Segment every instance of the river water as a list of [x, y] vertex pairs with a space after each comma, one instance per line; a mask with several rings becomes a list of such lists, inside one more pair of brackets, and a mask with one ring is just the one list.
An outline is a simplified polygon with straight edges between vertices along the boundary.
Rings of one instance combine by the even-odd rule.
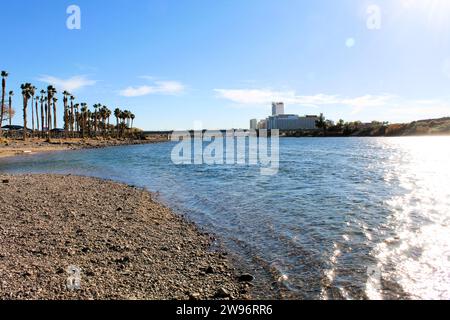
[[217, 235], [219, 240], [233, 255], [243, 270], [255, 274], [254, 293], [259, 298], [308, 299], [450, 299], [450, 137], [409, 137], [405, 138], [290, 138], [280, 139], [280, 167], [277, 175], [263, 176], [258, 167], [242, 165], [174, 165], [170, 158], [174, 143], [169, 143], [42, 154], [0, 160], [0, 172], [19, 173], [71, 173], [112, 179], [145, 188], [158, 194], [159, 199], [203, 228]]

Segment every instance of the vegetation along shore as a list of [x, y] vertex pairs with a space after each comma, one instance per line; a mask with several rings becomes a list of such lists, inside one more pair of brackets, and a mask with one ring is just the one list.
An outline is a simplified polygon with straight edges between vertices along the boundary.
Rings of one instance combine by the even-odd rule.
[[[1, 71], [2, 85], [0, 113], [0, 157], [10, 156], [40, 152], [78, 149], [159, 142], [168, 140], [168, 135], [160, 134], [145, 135], [143, 131], [134, 127], [135, 114], [125, 109], [117, 108], [113, 111], [106, 105], [99, 103], [94, 104], [91, 109], [86, 102], [77, 102], [77, 98], [67, 91], [62, 91], [62, 111], [58, 101], [58, 93], [55, 87], [50, 86], [40, 91], [30, 83], [21, 84], [19, 91], [22, 97], [22, 119], [23, 125], [14, 124], [16, 112], [13, 103], [14, 91], [7, 88], [7, 80], [10, 74], [6, 71]], [[62, 128], [58, 128], [60, 117], [63, 121]]]
[[[62, 111], [58, 101], [58, 92], [54, 86], [50, 85], [45, 89], [40, 90], [30, 83], [23, 83], [18, 91], [22, 98], [22, 126], [12, 123], [16, 113], [12, 98], [17, 92], [7, 89], [7, 80], [10, 74], [6, 71], [1, 71], [2, 85], [0, 112], [0, 138], [5, 137], [15, 139], [20, 138], [25, 141], [29, 138], [43, 138], [50, 142], [52, 138], [62, 139], [79, 138], [93, 138], [100, 137], [104, 138], [127, 139], [140, 137], [141, 130], [134, 128], [135, 114], [126, 109], [116, 108], [112, 111], [109, 107], [101, 103], [94, 103], [91, 109], [86, 102], [77, 102], [77, 98], [67, 91], [62, 91]], [[59, 127], [59, 119], [63, 119], [63, 126]]]
[[336, 123], [330, 120], [326, 120], [322, 113], [316, 123], [318, 130], [301, 130], [283, 131], [281, 135], [288, 137], [376, 137], [390, 137], [413, 136], [431, 136], [450, 135], [450, 117], [435, 119], [431, 119], [415, 121], [408, 123], [394, 123], [392, 124], [387, 122], [373, 121], [369, 123], [364, 123], [360, 121], [347, 122], [340, 120]]
[[46, 152], [71, 150], [90, 149], [128, 145], [132, 145], [164, 142], [168, 141], [167, 135], [151, 135], [153, 136], [148, 136], [144, 139], [117, 139], [111, 138], [105, 139], [101, 138], [85, 139], [53, 139], [50, 141], [38, 138], [29, 139], [25, 141], [12, 139], [0, 139], [0, 158]]
[[[212, 238], [152, 199], [152, 194], [144, 190], [110, 181], [67, 175], [10, 175], [0, 174], [0, 200], [2, 204], [0, 212], [0, 296], [4, 299], [211, 299], [249, 299], [249, 288], [251, 275], [239, 275], [230, 263], [226, 253], [211, 250]], [[79, 285], [73, 288], [70, 284]]]

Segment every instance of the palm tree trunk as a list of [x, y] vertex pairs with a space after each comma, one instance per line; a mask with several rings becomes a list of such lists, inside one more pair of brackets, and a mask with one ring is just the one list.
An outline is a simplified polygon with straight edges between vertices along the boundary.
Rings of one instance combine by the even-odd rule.
[[24, 95], [23, 102], [23, 140], [26, 141], [27, 139], [27, 108], [28, 100]]
[[119, 119], [120, 118], [116, 117], [116, 139], [120, 138], [119, 137]]
[[47, 107], [48, 111], [47, 110], [48, 116], [48, 126], [47, 126], [49, 133], [52, 128], [52, 118], [51, 105], [50, 103]]
[[79, 114], [77, 109], [75, 112], [74, 118], [75, 122], [75, 130], [77, 133], [79, 138], [80, 129], [79, 118]]
[[72, 138], [73, 138], [74, 130], [74, 124], [75, 116], [74, 111], [73, 102], [71, 99], [71, 107], [70, 105], [71, 110], [70, 125], [70, 130], [72, 134]]
[[47, 124], [47, 138], [49, 142], [51, 138], [52, 120], [51, 103], [51, 97], [49, 100], [49, 103], [47, 103], [47, 117], [48, 115]]
[[97, 111], [95, 111], [94, 116], [94, 131], [96, 134], [97, 130]]
[[44, 126], [43, 130], [43, 132], [45, 127], [47, 130], [48, 126], [48, 111], [47, 102], [44, 106], [44, 111], [45, 115], [43, 125]]
[[51, 122], [51, 103], [52, 103], [50, 94], [49, 92], [47, 99], [47, 129], [48, 135], [50, 138]]
[[44, 124], [45, 120], [44, 115], [44, 104], [43, 100], [40, 101], [41, 105], [40, 104], [41, 112], [41, 135], [43, 135], [44, 131]]
[[1, 109], [0, 114], [1, 112], [0, 119], [0, 138], [2, 135], [2, 128], [1, 128], [3, 123], [4, 113], [4, 102], [5, 98], [6, 82], [5, 78], [2, 78], [2, 94], [1, 105]]
[[39, 121], [38, 106], [38, 100], [36, 100], [35, 103], [36, 119], [36, 128], [39, 132]]
[[32, 96], [31, 99], [31, 103], [32, 119], [32, 129], [33, 133], [35, 129], [34, 112], [34, 107], [33, 109], [34, 103], [34, 96]]
[[10, 95], [9, 100], [9, 125], [11, 128], [12, 122], [12, 99]]
[[68, 136], [69, 127], [68, 116], [68, 112], [67, 101], [65, 98], [64, 105], [64, 125], [65, 137], [67, 140]]
[[85, 138], [86, 130], [86, 112], [83, 112], [82, 117], [82, 135], [83, 139]]
[[91, 138], [92, 136], [92, 128], [93, 124], [92, 119], [92, 114], [88, 114], [87, 121], [88, 137]]
[[53, 102], [53, 106], [54, 120], [53, 118], [54, 124], [54, 129], [58, 128], [57, 127], [57, 109], [56, 102]]

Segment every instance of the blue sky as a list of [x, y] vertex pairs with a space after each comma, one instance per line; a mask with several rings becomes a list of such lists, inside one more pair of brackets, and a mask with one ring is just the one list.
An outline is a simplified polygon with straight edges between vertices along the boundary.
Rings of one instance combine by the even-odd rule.
[[[0, 69], [9, 71], [8, 88], [16, 91], [14, 105], [17, 111], [14, 123], [21, 123], [22, 113], [19, 85], [24, 82], [31, 82], [40, 89], [51, 83], [60, 91], [68, 88], [81, 102], [105, 104], [111, 108], [128, 108], [137, 115], [136, 126], [151, 130], [192, 128], [198, 120], [207, 128], [247, 128], [250, 118], [265, 118], [270, 113], [270, 100], [285, 100], [287, 113], [316, 114], [323, 112], [329, 119], [405, 121], [450, 115], [450, 0], [386, 0], [382, 1], [348, 0], [185, 0], [79, 0], [67, 1], [43, 0], [39, 1], [17, 0], [2, 3], [2, 49], [0, 55]], [[73, 3], [81, 8], [81, 30], [68, 30], [66, 8]], [[368, 8], [374, 4], [381, 10], [381, 28], [375, 30], [367, 28]]]

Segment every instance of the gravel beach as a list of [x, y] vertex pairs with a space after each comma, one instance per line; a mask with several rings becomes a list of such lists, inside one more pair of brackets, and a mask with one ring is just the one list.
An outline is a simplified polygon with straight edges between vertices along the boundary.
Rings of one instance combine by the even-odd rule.
[[77, 176], [45, 175], [0, 175], [0, 299], [149, 299], [153, 300], [180, 299], [250, 299], [248, 290], [251, 284], [237, 281], [237, 272], [230, 263], [226, 253], [211, 250], [211, 237], [200, 232], [195, 226], [176, 215], [168, 208], [152, 200], [152, 194], [144, 190], [109, 181]]

